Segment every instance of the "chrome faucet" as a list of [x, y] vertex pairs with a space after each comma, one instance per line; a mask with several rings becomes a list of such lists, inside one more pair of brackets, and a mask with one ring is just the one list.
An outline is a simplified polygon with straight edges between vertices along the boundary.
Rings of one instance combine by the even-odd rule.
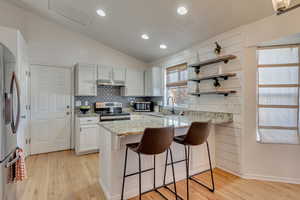
[[169, 96], [167, 100], [169, 102], [170, 97], [171, 98], [172, 106], [172, 108], [171, 113], [174, 114], [175, 114], [175, 98], [171, 96]]

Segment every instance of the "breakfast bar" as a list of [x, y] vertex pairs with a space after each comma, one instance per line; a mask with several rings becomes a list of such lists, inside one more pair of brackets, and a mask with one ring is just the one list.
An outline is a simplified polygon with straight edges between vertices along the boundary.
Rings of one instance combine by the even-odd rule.
[[[195, 121], [204, 122], [209, 122], [213, 125], [214, 124], [228, 123], [232, 122], [232, 114], [226, 113], [196, 112], [188, 112], [185, 116], [171, 115], [132, 115], [130, 120], [119, 121], [99, 122], [99, 134], [101, 134], [101, 139], [99, 142], [100, 155], [99, 153], [99, 171], [100, 175], [99, 181], [107, 200], [116, 200], [121, 198], [121, 192], [125, 151], [127, 143], [139, 142], [145, 129], [148, 128], [161, 128], [170, 126], [174, 126], [176, 136], [185, 134], [191, 123]], [[209, 165], [205, 146], [192, 147], [191, 152], [190, 172], [193, 174], [209, 169]], [[127, 199], [138, 195], [138, 176], [133, 176], [126, 179], [124, 198]], [[156, 156], [156, 185], [159, 186], [163, 184], [163, 178], [165, 159], [165, 152]], [[127, 173], [134, 173], [138, 171], [138, 156], [129, 150], [127, 164]], [[152, 189], [153, 185], [153, 172], [150, 171], [142, 175], [142, 191], [146, 191]], [[184, 148], [177, 144], [172, 144], [172, 149], [174, 156], [174, 161], [184, 159]], [[179, 163], [175, 165], [176, 182], [185, 178], [185, 163]], [[141, 155], [142, 163], [142, 169], [148, 169], [153, 167], [153, 160], [151, 156], [145, 155]], [[208, 140], [212, 149], [212, 158], [214, 166], [214, 129], [211, 127], [210, 136]], [[172, 182], [171, 170], [168, 170], [166, 181]]]

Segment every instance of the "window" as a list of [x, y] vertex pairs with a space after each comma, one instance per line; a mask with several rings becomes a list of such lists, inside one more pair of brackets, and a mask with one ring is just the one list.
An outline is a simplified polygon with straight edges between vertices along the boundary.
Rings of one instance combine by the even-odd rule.
[[176, 107], [177, 106], [184, 106], [185, 98], [186, 97], [188, 92], [187, 86], [188, 74], [187, 65], [186, 63], [178, 65], [174, 66], [173, 66], [166, 69], [166, 100], [165, 98], [166, 105], [172, 105], [172, 100], [168, 97], [173, 97], [175, 102]]
[[257, 107], [258, 125], [258, 129], [257, 140], [263, 143], [276, 143], [299, 144], [299, 52], [299, 46], [281, 46], [283, 47], [269, 48], [260, 48], [258, 51], [258, 103]]

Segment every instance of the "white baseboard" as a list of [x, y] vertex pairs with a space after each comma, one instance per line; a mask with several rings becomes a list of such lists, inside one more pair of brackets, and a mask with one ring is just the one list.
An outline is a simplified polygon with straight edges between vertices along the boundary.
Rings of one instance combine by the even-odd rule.
[[300, 178], [281, 177], [273, 176], [269, 176], [254, 174], [243, 174], [241, 177], [245, 179], [252, 179], [264, 181], [280, 182], [284, 183], [299, 184], [300, 184]]
[[242, 174], [235, 172], [232, 171], [219, 166], [215, 166], [218, 168], [222, 170], [235, 175], [244, 179], [250, 179], [264, 181], [280, 182], [284, 183], [299, 184], [300, 184], [300, 178], [281, 177], [274, 176], [270, 176], [255, 174]]
[[242, 177], [240, 173], [232, 171], [228, 169], [218, 166], [215, 167], [218, 168], [224, 171], [237, 176], [240, 177]]

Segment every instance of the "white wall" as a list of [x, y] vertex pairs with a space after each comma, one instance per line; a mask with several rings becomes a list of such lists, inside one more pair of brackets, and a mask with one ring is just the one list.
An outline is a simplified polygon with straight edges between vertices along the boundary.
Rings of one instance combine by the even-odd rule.
[[298, 9], [279, 17], [277, 16], [272, 16], [249, 25], [245, 27], [245, 31], [247, 34], [246, 46], [244, 50], [244, 57], [245, 91], [243, 108], [244, 116], [244, 121], [248, 123], [244, 123], [243, 144], [243, 173], [245, 177], [288, 182], [300, 183], [300, 173], [299, 169], [300, 163], [300, 145], [268, 144], [260, 144], [256, 142], [256, 70], [257, 66], [256, 59], [256, 49], [252, 47], [258, 45], [262, 42], [275, 40], [284, 37], [300, 33], [300, 9]]
[[0, 4], [0, 26], [5, 26], [20, 29], [28, 44], [29, 50], [29, 63], [36, 64], [62, 66], [72, 66], [77, 62], [106, 64], [116, 66], [139, 68], [145, 68], [149, 65], [145, 63], [111, 48], [97, 41], [91, 39], [79, 33], [74, 32], [62, 26], [44, 18], [24, 10], [8, 3], [1, 1]]
[[[241, 64], [230, 64], [223, 69], [231, 68], [234, 71], [239, 73], [238, 80], [226, 83], [225, 87], [231, 87], [240, 88], [238, 95], [225, 98], [221, 97], [216, 98], [212, 97], [201, 97], [195, 101], [195, 97], [189, 97], [190, 108], [198, 110], [231, 112], [234, 113], [234, 123], [224, 126], [217, 126], [215, 131], [216, 139], [216, 162], [217, 166], [245, 177], [269, 180], [292, 182], [300, 183], [300, 145], [262, 144], [256, 143], [256, 59], [255, 48], [250, 48], [256, 46], [263, 42], [270, 41], [298, 33], [300, 33], [300, 9], [295, 10], [280, 16], [275, 15], [219, 35], [199, 44], [197, 44], [181, 52], [154, 62], [151, 64], [157, 66], [171, 66], [185, 61], [194, 63], [197, 51], [201, 60], [207, 59], [212, 56], [213, 46], [213, 41], [218, 41], [225, 49], [226, 53], [232, 53], [238, 56], [238, 60]], [[212, 65], [208, 71], [214, 70], [215, 66]]]

